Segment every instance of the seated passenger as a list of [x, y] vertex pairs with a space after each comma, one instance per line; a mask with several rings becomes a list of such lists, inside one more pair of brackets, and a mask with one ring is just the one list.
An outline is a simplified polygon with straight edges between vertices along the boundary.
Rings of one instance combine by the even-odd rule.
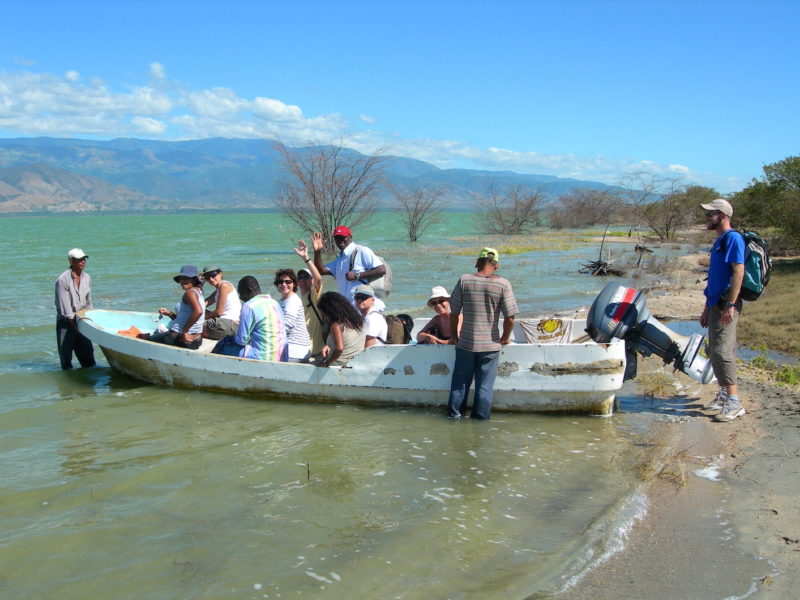
[[[447, 344], [452, 335], [450, 324], [450, 312], [449, 301], [450, 295], [443, 286], [436, 286], [431, 289], [431, 294], [426, 306], [432, 307], [436, 314], [423, 328], [417, 335], [417, 342], [424, 344]], [[459, 329], [461, 321], [461, 315], [459, 315]]]
[[[204, 338], [218, 340], [228, 335], [234, 335], [237, 329], [241, 310], [241, 302], [233, 285], [229, 282], [223, 279], [223, 273], [219, 267], [215, 266], [205, 267], [202, 273], [203, 279], [217, 289], [205, 299], [206, 312], [203, 333]], [[207, 310], [211, 305], [216, 305], [213, 310]]]
[[320, 298], [318, 307], [322, 315], [330, 325], [330, 332], [322, 352], [323, 359], [315, 364], [320, 367], [339, 366], [343, 365], [357, 354], [364, 349], [365, 337], [364, 322], [360, 312], [356, 310], [348, 299], [336, 292], [326, 292]]
[[217, 344], [212, 352], [215, 353], [276, 362], [284, 359], [287, 343], [282, 311], [278, 303], [268, 294], [262, 294], [257, 280], [251, 276], [246, 276], [239, 281], [237, 288], [240, 299], [244, 302], [240, 315], [236, 336], [226, 336]]
[[360, 312], [364, 320], [365, 338], [365, 348], [385, 345], [388, 332], [387, 322], [382, 313], [375, 309], [375, 293], [373, 288], [367, 284], [361, 284], [354, 289], [354, 298], [356, 306]]
[[160, 315], [169, 316], [172, 320], [166, 332], [157, 333], [150, 337], [150, 341], [192, 349], [197, 349], [201, 346], [204, 320], [204, 301], [201, 288], [202, 284], [197, 268], [190, 265], [185, 265], [181, 267], [180, 273], [173, 278], [181, 287], [184, 291], [182, 298], [173, 311], [163, 308], [158, 311]]
[[293, 269], [283, 269], [276, 272], [274, 283], [282, 297], [278, 301], [283, 312], [285, 326], [288, 343], [288, 362], [300, 362], [308, 359], [311, 354], [311, 341], [306, 323], [306, 316], [302, 300], [296, 292], [297, 288], [297, 278]]

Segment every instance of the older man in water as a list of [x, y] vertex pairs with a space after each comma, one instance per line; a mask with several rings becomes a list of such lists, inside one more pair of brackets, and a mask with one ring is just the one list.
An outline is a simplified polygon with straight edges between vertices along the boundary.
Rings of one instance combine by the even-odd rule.
[[93, 346], [90, 340], [78, 332], [77, 325], [76, 313], [82, 310], [92, 308], [91, 295], [91, 277], [85, 270], [88, 255], [79, 248], [74, 248], [68, 251], [69, 268], [58, 277], [55, 284], [55, 306], [57, 313], [56, 331], [57, 335], [57, 344], [61, 368], [67, 370], [72, 368], [72, 359], [73, 351], [82, 367], [90, 367], [95, 365]]

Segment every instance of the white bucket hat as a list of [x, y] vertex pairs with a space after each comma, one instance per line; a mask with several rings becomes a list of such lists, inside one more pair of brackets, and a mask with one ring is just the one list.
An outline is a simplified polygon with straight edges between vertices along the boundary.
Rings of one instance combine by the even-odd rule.
[[442, 286], [436, 286], [432, 287], [430, 296], [427, 304], [429, 307], [432, 299], [439, 298], [450, 298], [450, 295], [446, 289]]

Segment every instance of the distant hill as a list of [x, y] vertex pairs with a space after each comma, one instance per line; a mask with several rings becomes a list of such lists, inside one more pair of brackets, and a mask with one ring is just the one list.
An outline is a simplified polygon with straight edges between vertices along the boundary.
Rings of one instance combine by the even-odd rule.
[[[0, 213], [35, 212], [105, 211], [109, 210], [142, 211], [188, 209], [214, 209], [275, 208], [274, 189], [281, 172], [278, 154], [271, 140], [230, 139], [218, 138], [173, 142], [123, 138], [107, 141], [52, 138], [0, 138]], [[500, 188], [521, 185], [539, 189], [551, 200], [576, 188], [607, 189], [606, 184], [542, 175], [529, 175], [512, 172], [459, 169], [442, 169], [421, 160], [390, 156], [385, 163], [385, 175], [392, 184], [400, 186], [447, 189], [445, 196], [450, 209], [474, 209], [476, 195], [485, 193], [493, 186]]]

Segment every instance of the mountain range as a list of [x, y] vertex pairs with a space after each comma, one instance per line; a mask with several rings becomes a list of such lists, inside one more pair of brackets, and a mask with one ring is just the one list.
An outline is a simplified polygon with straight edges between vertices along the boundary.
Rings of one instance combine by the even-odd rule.
[[[274, 199], [275, 186], [282, 173], [279, 153], [271, 140], [213, 138], [177, 142], [122, 138], [106, 141], [41, 137], [0, 139], [0, 213], [257, 209], [271, 210], [278, 208]], [[521, 174], [510, 171], [494, 171], [463, 169], [441, 169], [425, 161], [388, 155], [383, 165], [384, 176], [394, 186], [407, 188], [444, 189], [448, 210], [470, 210], [475, 208], [476, 198], [490, 190], [521, 186], [540, 190], [547, 199], [554, 199], [576, 188], [607, 189], [602, 183], [542, 175]], [[384, 197], [379, 204], [388, 205], [388, 197]]]

